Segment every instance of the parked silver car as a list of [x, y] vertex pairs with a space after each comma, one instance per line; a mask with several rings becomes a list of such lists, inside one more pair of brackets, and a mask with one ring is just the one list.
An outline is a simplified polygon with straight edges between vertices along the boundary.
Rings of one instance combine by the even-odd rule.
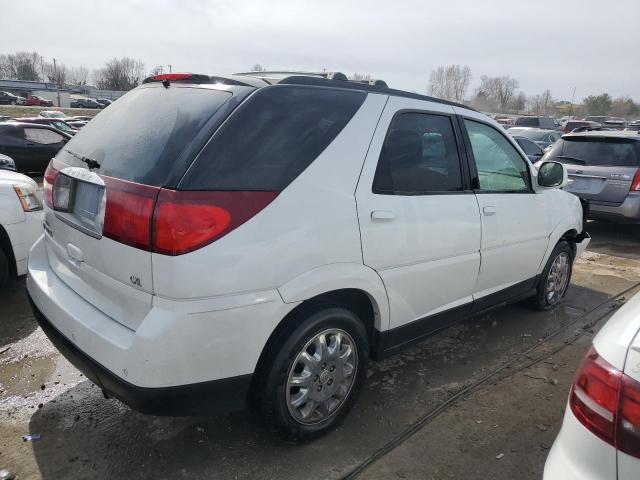
[[640, 223], [640, 133], [632, 131], [587, 131], [585, 132], [566, 134], [545, 154], [544, 161], [554, 160], [566, 164], [571, 182], [565, 189], [585, 200], [588, 204], [587, 218], [623, 222]]

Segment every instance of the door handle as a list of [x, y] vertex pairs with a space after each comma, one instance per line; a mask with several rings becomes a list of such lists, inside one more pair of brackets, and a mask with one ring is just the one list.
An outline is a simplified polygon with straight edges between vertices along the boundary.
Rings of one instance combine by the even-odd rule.
[[491, 216], [496, 214], [496, 207], [494, 206], [484, 206], [483, 209], [483, 214], [486, 216]]
[[391, 211], [376, 210], [371, 212], [371, 216], [372, 220], [376, 220], [389, 221], [395, 219], [395, 214]]

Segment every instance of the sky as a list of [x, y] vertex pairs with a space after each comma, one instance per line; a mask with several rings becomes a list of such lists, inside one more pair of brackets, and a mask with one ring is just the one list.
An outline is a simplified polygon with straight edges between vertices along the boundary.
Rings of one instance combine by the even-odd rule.
[[473, 75], [469, 96], [482, 75], [495, 76], [509, 75], [519, 81], [520, 90], [531, 96], [549, 88], [556, 99], [570, 100], [575, 86], [577, 100], [606, 91], [613, 96], [629, 95], [640, 102], [640, 45], [637, 34], [640, 17], [640, 0], [507, 0], [397, 0], [393, 1], [307, 0], [55, 0], [0, 0], [0, 54], [19, 50], [38, 51], [47, 62], [54, 58], [68, 66], [83, 65], [94, 70], [110, 58], [126, 56], [141, 59], [149, 72], [154, 66], [171, 64], [174, 71], [220, 74], [249, 70], [256, 62], [270, 69], [341, 71], [348, 74], [356, 72], [383, 79], [392, 87], [425, 94], [430, 72], [441, 65], [454, 64], [469, 65]]

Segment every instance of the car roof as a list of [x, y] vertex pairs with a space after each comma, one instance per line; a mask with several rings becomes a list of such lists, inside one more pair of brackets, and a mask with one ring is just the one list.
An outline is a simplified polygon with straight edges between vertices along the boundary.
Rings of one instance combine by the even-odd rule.
[[[322, 72], [303, 72], [271, 71], [269, 72], [246, 72], [238, 74], [209, 76], [211, 75], [189, 74], [192, 78], [187, 78], [169, 81], [196, 83], [221, 83], [225, 84], [261, 88], [276, 84], [318, 86], [363, 91], [369, 93], [377, 93], [420, 100], [449, 105], [473, 111], [478, 111], [470, 106], [455, 102], [406, 91], [389, 88], [384, 81], [376, 81], [377, 84], [369, 84], [364, 81], [348, 80], [344, 74], [337, 72], [330, 73]], [[142, 83], [160, 82], [165, 75], [158, 75], [159, 80], [152, 76], [145, 79]]]
[[599, 137], [622, 138], [628, 138], [640, 141], [640, 132], [635, 131], [621, 130], [593, 130], [589, 131], [580, 132], [564, 134], [562, 138], [573, 137]]

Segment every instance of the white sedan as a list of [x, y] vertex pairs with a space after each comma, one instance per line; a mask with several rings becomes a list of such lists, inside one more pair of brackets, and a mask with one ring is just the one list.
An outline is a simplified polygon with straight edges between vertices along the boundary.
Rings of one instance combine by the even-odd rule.
[[584, 480], [595, 479], [627, 480], [640, 479], [640, 295], [638, 293], [612, 317], [594, 339], [592, 347], [584, 359], [575, 378], [561, 430], [549, 454], [544, 471], [544, 480]]
[[4, 286], [11, 276], [21, 276], [26, 274], [28, 253], [32, 245], [42, 233], [43, 228], [42, 204], [37, 185], [35, 181], [26, 176], [11, 170], [15, 166], [12, 159], [4, 155], [0, 155], [0, 288]]

